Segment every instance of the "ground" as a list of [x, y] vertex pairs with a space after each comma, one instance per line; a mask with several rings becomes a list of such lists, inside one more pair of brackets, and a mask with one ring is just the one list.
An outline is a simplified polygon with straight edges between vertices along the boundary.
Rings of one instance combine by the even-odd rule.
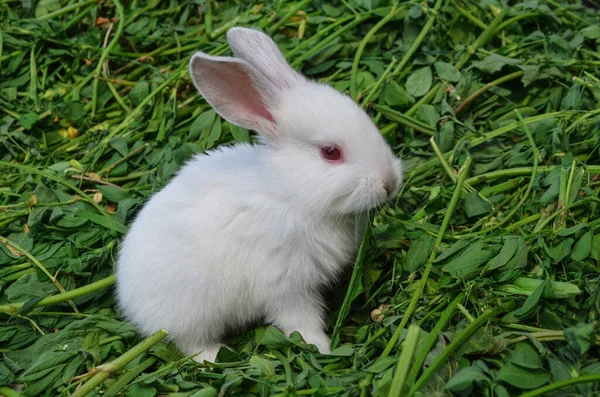
[[[238, 2], [191, 1], [173, 2], [22, 1], [0, 0], [0, 351], [0, 395], [205, 396], [232, 395], [573, 396], [600, 396], [600, 369], [597, 324], [600, 302], [600, 177], [600, 55], [600, 17], [595, 2], [563, 1], [426, 1], [399, 4], [386, 0]], [[222, 121], [197, 94], [186, 71], [190, 55], [198, 49], [214, 55], [229, 55], [224, 33], [232, 26], [258, 27], [272, 36], [295, 68], [352, 96], [372, 117], [405, 166], [404, 186], [396, 199], [375, 212], [356, 261], [329, 296], [328, 333], [334, 338], [332, 355], [320, 355], [297, 335], [285, 338], [277, 329], [262, 327], [242, 333], [228, 342], [232, 350], [221, 350], [217, 364], [200, 365], [179, 354], [159, 333], [145, 339], [120, 317], [114, 301], [112, 272], [120, 241], [133, 217], [150, 195], [165, 185], [189, 156], [225, 143], [255, 141], [255, 134]]]

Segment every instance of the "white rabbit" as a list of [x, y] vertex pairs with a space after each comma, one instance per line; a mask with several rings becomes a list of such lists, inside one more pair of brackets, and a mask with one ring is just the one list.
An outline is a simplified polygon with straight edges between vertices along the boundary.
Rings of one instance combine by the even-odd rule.
[[217, 57], [198, 52], [191, 57], [190, 72], [195, 86], [216, 112], [229, 122], [259, 132], [262, 144], [225, 146], [193, 158], [164, 189], [154, 195], [140, 212], [122, 243], [117, 264], [117, 298], [124, 315], [146, 335], [165, 327], [171, 339], [184, 354], [197, 354], [196, 361], [214, 361], [226, 330], [241, 329], [261, 320], [276, 326], [287, 334], [297, 331], [323, 354], [330, 353], [330, 341], [324, 330], [324, 304], [320, 291], [334, 281], [355, 253], [364, 231], [357, 222], [358, 216], [396, 196], [402, 182], [401, 165], [366, 113], [349, 98], [328, 86], [307, 80], [288, 65], [275, 43], [266, 35], [254, 29], [232, 28], [226, 35], [235, 57]]

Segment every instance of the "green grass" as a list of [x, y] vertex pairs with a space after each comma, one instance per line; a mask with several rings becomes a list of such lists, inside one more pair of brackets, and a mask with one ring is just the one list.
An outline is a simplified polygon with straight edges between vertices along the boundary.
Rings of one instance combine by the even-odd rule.
[[[0, 347], [0, 394], [8, 395], [186, 396], [249, 395], [416, 396], [600, 396], [600, 337], [597, 324], [600, 311], [600, 81], [600, 15], [577, 1], [510, 2], [510, 8], [495, 2], [437, 0], [397, 4], [386, 0], [235, 2], [184, 1], [180, 2], [52, 1], [0, 0]], [[328, 331], [335, 341], [332, 356], [319, 355], [296, 334], [286, 338], [274, 328], [250, 330], [228, 342], [234, 351], [221, 351], [218, 363], [202, 368], [165, 342], [163, 331], [143, 340], [115, 311], [112, 270], [119, 242], [138, 209], [192, 155], [231, 141], [253, 141], [255, 135], [222, 121], [196, 93], [185, 70], [190, 56], [196, 49], [218, 55], [229, 54], [224, 35], [234, 25], [258, 27], [271, 34], [294, 67], [351, 95], [374, 119], [405, 166], [405, 184], [398, 198], [375, 215], [353, 267], [330, 296]]]

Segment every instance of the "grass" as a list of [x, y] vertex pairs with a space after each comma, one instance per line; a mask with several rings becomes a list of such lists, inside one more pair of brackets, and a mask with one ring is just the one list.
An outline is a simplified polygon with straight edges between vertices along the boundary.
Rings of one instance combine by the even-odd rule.
[[[219, 395], [444, 396], [591, 396], [600, 394], [598, 314], [600, 310], [600, 58], [600, 13], [578, 1], [499, 2], [453, 1], [392, 2], [387, 0], [232, 2], [15, 1], [0, 0], [0, 352], [0, 394], [8, 396], [215, 396]], [[235, 25], [258, 27], [271, 34], [294, 67], [351, 95], [370, 114], [405, 165], [405, 184], [397, 199], [376, 213], [353, 267], [330, 295], [329, 330], [334, 342], [332, 355], [320, 355], [297, 334], [287, 337], [269, 326], [247, 331], [227, 342], [234, 351], [220, 351], [218, 364], [199, 366], [166, 342], [164, 330], [144, 340], [116, 312], [112, 290], [114, 257], [129, 223], [150, 195], [162, 187], [191, 155], [234, 141], [253, 141], [255, 135], [222, 121], [196, 93], [185, 70], [191, 54], [198, 49], [217, 56], [229, 54], [223, 35]]]

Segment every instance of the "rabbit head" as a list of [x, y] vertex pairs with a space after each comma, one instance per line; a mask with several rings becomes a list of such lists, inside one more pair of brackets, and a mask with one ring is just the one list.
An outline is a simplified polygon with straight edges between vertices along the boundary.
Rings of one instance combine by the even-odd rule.
[[264, 161], [272, 184], [267, 189], [315, 213], [347, 215], [366, 211], [397, 195], [402, 182], [401, 162], [395, 156], [367, 114], [347, 96], [326, 85], [311, 81], [293, 70], [271, 38], [256, 30], [244, 28], [229, 29], [227, 38], [235, 57], [217, 57], [198, 52], [190, 60], [190, 74], [197, 89], [218, 114], [231, 123], [258, 132], [268, 154], [256, 161]]

